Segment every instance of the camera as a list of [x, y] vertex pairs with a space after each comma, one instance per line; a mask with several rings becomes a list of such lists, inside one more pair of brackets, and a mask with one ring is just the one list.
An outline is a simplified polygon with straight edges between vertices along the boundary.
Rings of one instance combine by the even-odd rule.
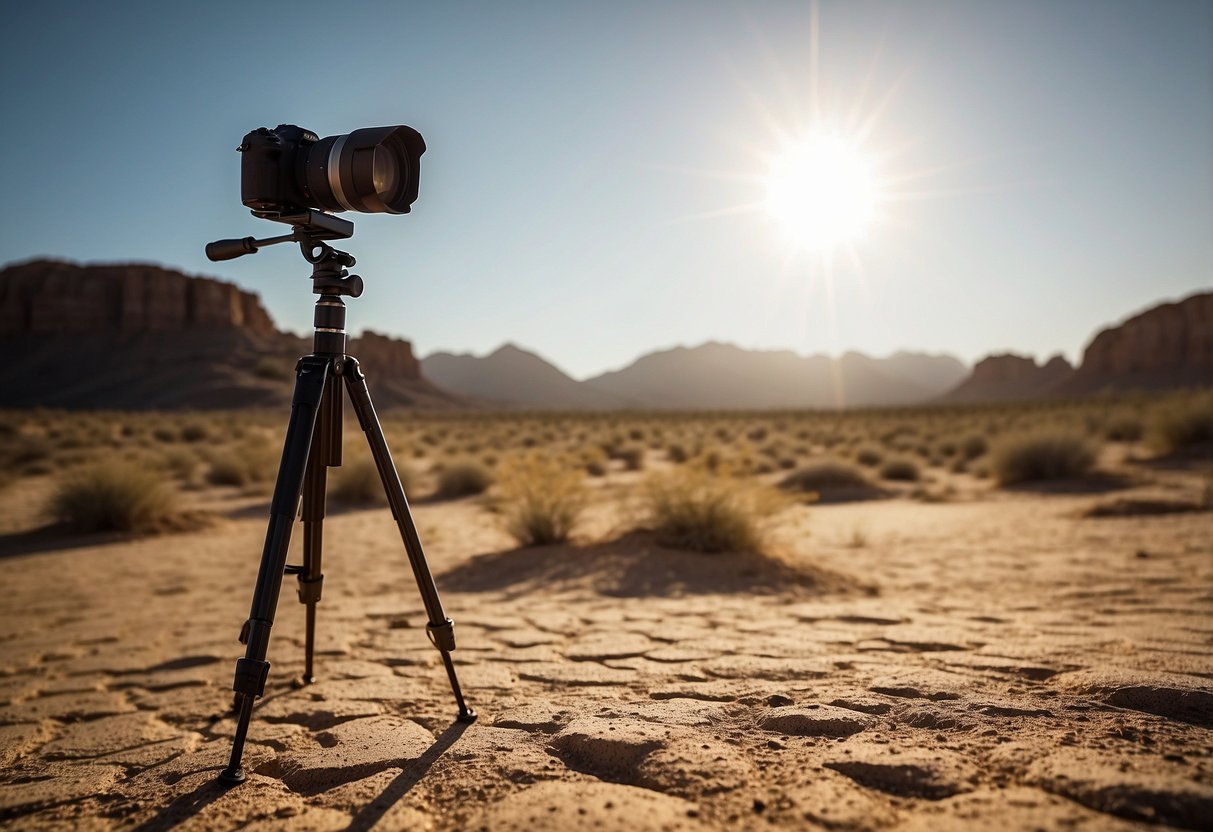
[[359, 129], [347, 134], [319, 138], [315, 133], [294, 125], [280, 125], [273, 130], [263, 127], [247, 133], [238, 149], [242, 154], [241, 191], [243, 205], [260, 212], [291, 213], [314, 207], [326, 212], [407, 213], [418, 194], [420, 156], [426, 151], [424, 140], [416, 130], [403, 125]]

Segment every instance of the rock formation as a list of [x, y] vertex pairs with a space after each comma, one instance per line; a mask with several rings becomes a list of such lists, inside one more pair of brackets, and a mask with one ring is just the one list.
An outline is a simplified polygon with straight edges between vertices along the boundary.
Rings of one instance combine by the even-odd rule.
[[[257, 296], [231, 284], [148, 265], [82, 265], [40, 259], [0, 270], [0, 348], [22, 359], [0, 368], [0, 406], [128, 409], [223, 408], [287, 405], [290, 400], [295, 360], [311, 349], [311, 339], [279, 332]], [[351, 341], [350, 352], [358, 356], [371, 380], [376, 406], [452, 407], [461, 403], [457, 397], [438, 389], [424, 379], [409, 342], [369, 332]]]
[[375, 333], [367, 330], [359, 337], [350, 340], [348, 348], [349, 353], [356, 356], [367, 373], [377, 376], [386, 375], [397, 378], [416, 380], [422, 379], [421, 364], [413, 354], [411, 342]]
[[1180, 301], [1162, 304], [1134, 316], [1117, 326], [1107, 328], [1098, 333], [1085, 350], [1082, 363], [1072, 379], [1064, 385], [1064, 392], [1075, 394], [1094, 391], [1107, 387], [1133, 387], [1145, 389], [1164, 387], [1213, 385], [1213, 291], [1192, 295]]
[[265, 336], [277, 333], [273, 322], [255, 294], [241, 290], [233, 284], [207, 278], [192, 278], [178, 272], [152, 265], [134, 264], [80, 265], [62, 261], [36, 260], [6, 268], [0, 281], [0, 333], [66, 334], [105, 331], [121, 334], [158, 331], [237, 329]]
[[1041, 366], [1031, 357], [1008, 353], [988, 356], [977, 363], [969, 377], [940, 400], [954, 403], [1013, 400], [1037, 397], [1047, 394], [1073, 373], [1073, 368], [1063, 356], [1057, 354]]

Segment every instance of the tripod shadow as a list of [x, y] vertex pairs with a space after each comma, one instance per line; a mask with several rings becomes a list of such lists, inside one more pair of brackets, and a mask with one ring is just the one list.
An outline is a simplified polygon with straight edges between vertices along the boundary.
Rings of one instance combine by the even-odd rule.
[[125, 542], [135, 539], [134, 535], [128, 533], [112, 532], [73, 536], [64, 526], [53, 524], [29, 531], [0, 536], [0, 559], [19, 556], [60, 551]]
[[156, 815], [135, 828], [133, 832], [162, 832], [176, 827], [201, 813], [206, 807], [229, 792], [230, 788], [211, 776], [191, 792], [176, 797]]
[[508, 597], [524, 597], [534, 592], [556, 589], [587, 588], [599, 594], [618, 597], [672, 597], [722, 593], [767, 594], [794, 592], [817, 594], [864, 589], [855, 579], [808, 564], [788, 562], [776, 556], [745, 552], [699, 553], [662, 547], [648, 532], [634, 532], [613, 540], [586, 546], [559, 545], [522, 548], [479, 555], [439, 576], [443, 587], [462, 592], [503, 592]]
[[350, 832], [364, 832], [375, 827], [390, 808], [404, 798], [428, 773], [434, 764], [443, 756], [468, 728], [471, 723], [455, 722], [446, 729], [426, 751], [398, 776], [386, 786], [382, 793], [369, 802], [353, 818], [347, 828]]

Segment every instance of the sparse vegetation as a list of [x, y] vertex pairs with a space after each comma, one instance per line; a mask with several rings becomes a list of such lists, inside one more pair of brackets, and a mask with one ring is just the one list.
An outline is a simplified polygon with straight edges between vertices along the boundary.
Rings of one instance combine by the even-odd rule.
[[442, 499], [453, 499], [484, 493], [494, 482], [493, 472], [485, 465], [475, 460], [463, 459], [453, 461], [443, 466], [438, 473], [438, 485], [435, 495]]
[[652, 530], [661, 544], [669, 547], [709, 553], [729, 551], [746, 552], [761, 552], [764, 547], [763, 522], [785, 504], [772, 490], [753, 483], [717, 475], [702, 467], [693, 466], [650, 478], [645, 484], [642, 494], [645, 526]]
[[1128, 412], [1121, 412], [1113, 415], [1106, 423], [1103, 430], [1105, 438], [1111, 441], [1122, 442], [1135, 442], [1142, 438], [1144, 431], [1142, 419], [1138, 415]]
[[812, 462], [790, 473], [780, 480], [779, 487], [785, 491], [810, 495], [820, 499], [842, 499], [873, 495], [875, 489], [864, 474], [853, 465], [837, 459], [828, 458]]
[[1166, 454], [1178, 452], [1201, 444], [1213, 442], [1213, 395], [1204, 394], [1171, 401], [1156, 407], [1149, 422], [1149, 442], [1158, 452]]
[[235, 446], [222, 449], [211, 454], [208, 462], [207, 481], [214, 485], [245, 487], [257, 484], [268, 483], [274, 476], [279, 459], [277, 451], [268, 441], [249, 438]]
[[908, 457], [895, 457], [885, 461], [879, 471], [881, 478], [888, 480], [915, 482], [920, 479], [920, 470], [917, 462]]
[[546, 455], [529, 454], [503, 463], [498, 485], [499, 506], [506, 530], [523, 546], [545, 545], [563, 542], [568, 539], [587, 503], [587, 495], [581, 475], [574, 466]]
[[68, 472], [52, 496], [50, 510], [55, 519], [76, 533], [110, 531], [133, 532], [152, 530], [160, 523], [170, 519], [175, 511], [175, 496], [154, 472], [126, 464], [98, 464]]
[[[372, 459], [364, 456], [353, 460], [344, 459], [341, 467], [330, 470], [330, 486], [328, 492], [334, 502], [348, 506], [369, 506], [386, 505], [386, 495], [376, 465]], [[407, 494], [411, 485], [411, 476], [408, 468], [397, 465], [397, 471]]]
[[990, 452], [992, 472], [999, 485], [1006, 485], [1077, 478], [1088, 474], [1094, 466], [1095, 452], [1091, 444], [1080, 434], [1066, 430], [1040, 429], [1033, 431], [1009, 435], [1000, 439]]

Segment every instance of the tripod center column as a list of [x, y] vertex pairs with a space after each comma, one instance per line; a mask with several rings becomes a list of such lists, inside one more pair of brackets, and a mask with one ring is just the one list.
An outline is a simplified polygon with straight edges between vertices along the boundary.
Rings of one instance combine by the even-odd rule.
[[316, 302], [314, 318], [315, 331], [314, 340], [314, 353], [320, 355], [344, 355], [346, 348], [346, 310], [344, 302], [337, 295], [322, 295]]

